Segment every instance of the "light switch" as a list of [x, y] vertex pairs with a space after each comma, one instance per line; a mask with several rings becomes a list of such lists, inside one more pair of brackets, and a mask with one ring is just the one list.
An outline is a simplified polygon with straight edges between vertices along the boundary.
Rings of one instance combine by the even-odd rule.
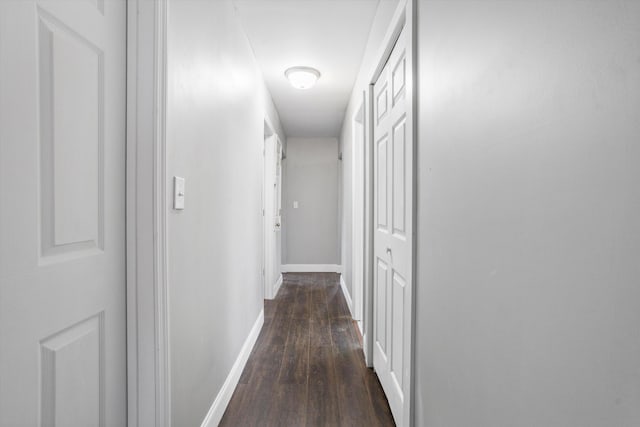
[[185, 179], [181, 177], [174, 176], [174, 210], [183, 210], [185, 201]]
[[293, 203], [293, 207], [294, 209], [298, 209], [299, 205], [298, 206], [298, 201], [294, 201]]

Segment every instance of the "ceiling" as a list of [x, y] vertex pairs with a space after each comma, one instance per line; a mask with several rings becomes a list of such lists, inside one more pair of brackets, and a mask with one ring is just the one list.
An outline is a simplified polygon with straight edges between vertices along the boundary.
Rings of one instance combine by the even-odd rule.
[[[288, 137], [339, 137], [343, 118], [362, 59], [369, 33], [379, 0], [235, 0], [237, 10], [279, 114], [285, 132]], [[298, 90], [291, 87], [284, 75], [285, 70], [292, 66], [309, 66], [320, 70], [321, 76], [316, 86], [308, 90]]]

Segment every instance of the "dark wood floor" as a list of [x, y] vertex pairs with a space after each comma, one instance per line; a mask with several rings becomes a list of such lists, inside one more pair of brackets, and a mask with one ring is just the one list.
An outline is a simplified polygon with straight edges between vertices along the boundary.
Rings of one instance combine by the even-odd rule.
[[365, 366], [360, 335], [351, 317], [339, 284], [339, 275], [332, 273], [290, 273], [284, 275], [284, 282], [275, 300], [265, 302], [265, 323], [220, 425], [225, 426], [394, 426], [387, 401], [375, 374]]

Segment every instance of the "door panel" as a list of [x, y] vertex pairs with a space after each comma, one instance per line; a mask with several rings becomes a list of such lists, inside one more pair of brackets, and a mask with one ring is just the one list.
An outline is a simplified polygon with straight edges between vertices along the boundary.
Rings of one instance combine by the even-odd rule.
[[376, 93], [376, 123], [380, 125], [380, 122], [385, 116], [388, 110], [388, 97], [386, 79], [381, 88]]
[[93, 253], [92, 249], [102, 249], [103, 223], [102, 219], [103, 189], [102, 162], [104, 131], [100, 114], [104, 107], [104, 83], [103, 50], [71, 29], [54, 16], [38, 7], [39, 57], [38, 69], [40, 88], [40, 185], [42, 262], [55, 262], [52, 257], [65, 254], [85, 255]]
[[105, 313], [101, 313], [43, 340], [40, 344], [42, 395], [41, 409], [43, 425], [66, 426], [97, 426], [104, 424], [101, 403], [101, 396], [104, 392], [104, 368], [102, 350], [104, 338], [103, 323]]
[[378, 259], [377, 262], [377, 270], [376, 279], [374, 284], [376, 288], [376, 313], [378, 314], [375, 319], [375, 331], [376, 343], [380, 354], [386, 361], [387, 343], [387, 323], [386, 308], [388, 284], [388, 266], [384, 260]]
[[399, 57], [394, 63], [394, 68], [392, 74], [393, 96], [393, 103], [395, 107], [400, 97], [404, 95], [405, 86], [406, 78], [406, 61], [405, 54], [406, 53], [402, 52]]
[[3, 0], [0, 5], [0, 192], [3, 196], [0, 206], [0, 397], [0, 426], [126, 426], [125, 281], [125, 168], [125, 82], [126, 20], [124, 0], [40, 0]]
[[393, 161], [392, 171], [393, 169], [392, 183], [393, 205], [392, 215], [393, 229], [393, 233], [396, 238], [406, 238], [406, 209], [407, 201], [410, 197], [406, 192], [407, 187], [406, 182], [407, 159], [406, 140], [406, 121], [403, 115], [401, 119], [395, 126], [392, 133], [393, 137], [393, 151], [392, 155]]
[[387, 232], [388, 226], [388, 221], [387, 217], [388, 211], [388, 184], [388, 155], [388, 139], [386, 135], [384, 135], [377, 144], [377, 172], [376, 177], [377, 217], [378, 231], [383, 232]]
[[374, 277], [374, 338], [374, 366], [387, 397], [397, 425], [407, 425], [410, 420], [406, 419], [408, 403], [405, 399], [409, 386], [411, 306], [410, 284], [412, 279], [412, 199], [413, 149], [407, 130], [406, 62], [404, 33], [401, 34], [374, 88], [374, 116], [376, 120], [374, 131], [375, 148], [374, 153], [374, 222], [377, 226], [374, 232], [374, 255], [377, 265], [377, 273]]
[[390, 371], [394, 378], [398, 386], [399, 391], [402, 395], [403, 378], [402, 371], [403, 363], [404, 337], [404, 324], [403, 313], [405, 306], [405, 294], [406, 282], [398, 272], [394, 270], [392, 284], [392, 323], [392, 336], [393, 342], [391, 346], [392, 352]]

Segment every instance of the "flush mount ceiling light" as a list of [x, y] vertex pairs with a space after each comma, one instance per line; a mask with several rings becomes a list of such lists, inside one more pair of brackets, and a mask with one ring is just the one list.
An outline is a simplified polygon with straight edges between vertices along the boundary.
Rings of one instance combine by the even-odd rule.
[[305, 67], [297, 66], [289, 68], [285, 71], [285, 75], [288, 79], [293, 87], [297, 89], [309, 89], [315, 85], [320, 76], [320, 72], [316, 69], [309, 67]]

